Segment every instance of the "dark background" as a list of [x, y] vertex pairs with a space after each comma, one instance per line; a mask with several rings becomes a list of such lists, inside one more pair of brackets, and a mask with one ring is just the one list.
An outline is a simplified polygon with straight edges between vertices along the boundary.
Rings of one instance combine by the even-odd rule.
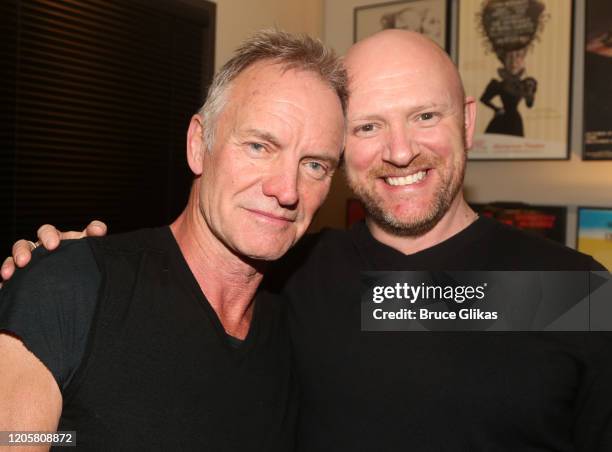
[[0, 255], [6, 256], [16, 238], [34, 238], [37, 226], [49, 222], [65, 229], [82, 229], [89, 220], [97, 218], [109, 223], [111, 233], [164, 224], [173, 220], [185, 205], [191, 178], [185, 157], [186, 132], [189, 120], [202, 103], [214, 69], [215, 4], [199, 0], [0, 0]]

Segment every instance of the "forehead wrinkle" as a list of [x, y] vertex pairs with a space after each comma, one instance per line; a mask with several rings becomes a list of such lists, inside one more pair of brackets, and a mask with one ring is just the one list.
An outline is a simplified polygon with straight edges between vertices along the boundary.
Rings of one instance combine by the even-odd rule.
[[276, 136], [270, 132], [262, 129], [256, 128], [249, 128], [243, 132], [244, 135], [252, 135], [260, 139], [268, 142], [277, 147], [280, 147], [280, 142]]
[[[332, 126], [328, 122], [330, 116], [321, 111], [320, 102], [313, 100], [325, 94], [324, 105], [328, 104], [332, 98], [338, 105], [338, 110], [341, 115], [340, 103], [335, 92], [316, 76], [307, 71], [281, 70], [277, 65], [265, 66], [260, 67], [262, 71], [252, 70], [239, 80], [231, 100], [237, 114], [234, 119], [235, 127], [243, 130], [254, 129], [271, 134], [282, 147], [294, 145], [305, 150], [309, 148], [315, 151], [317, 155], [325, 153], [334, 156], [342, 146], [344, 121], [340, 126], [336, 140], [338, 149], [325, 150], [332, 145], [329, 141], [330, 133], [324, 132]], [[286, 83], [287, 77], [291, 77], [290, 82]]]
[[430, 106], [436, 109], [448, 111], [463, 108], [463, 94], [450, 79], [447, 74], [440, 74], [439, 72], [408, 68], [402, 71], [396, 70], [389, 74], [372, 74], [372, 78], [355, 76], [351, 88], [351, 95], [348, 106], [348, 118], [350, 122], [360, 116], [368, 116], [378, 112], [383, 112], [399, 106], [405, 111], [414, 111]]
[[270, 116], [275, 118], [282, 129], [280, 133], [288, 135], [293, 139], [298, 138], [303, 135], [303, 133], [305, 126], [305, 119], [304, 112], [307, 110], [293, 101], [285, 100], [278, 100], [274, 103], [281, 105], [281, 109], [276, 109], [270, 112]]
[[237, 126], [239, 123], [242, 130], [260, 131], [262, 135], [267, 134], [274, 138], [279, 143], [286, 140], [287, 135], [300, 134], [304, 127], [304, 116], [305, 108], [294, 101], [282, 98], [276, 99], [272, 99], [264, 92], [258, 90], [254, 96], [249, 96], [241, 103], [242, 99], [238, 98], [234, 100], [236, 106], [235, 113]]
[[[438, 110], [451, 108], [457, 104], [463, 105], [451, 93], [447, 87], [432, 92], [431, 88], [424, 87], [415, 81], [395, 84], [372, 84], [352, 93], [353, 98], [349, 101], [348, 116], [349, 121], [361, 116], [371, 116], [376, 111], [391, 110], [401, 105], [403, 109], [416, 110], [429, 108]], [[424, 96], [424, 92], [429, 93]]]

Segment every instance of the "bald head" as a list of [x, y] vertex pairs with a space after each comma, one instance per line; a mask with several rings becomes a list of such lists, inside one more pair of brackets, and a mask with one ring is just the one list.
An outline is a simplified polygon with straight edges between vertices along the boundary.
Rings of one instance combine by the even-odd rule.
[[369, 226], [378, 240], [402, 250], [404, 246], [396, 241], [396, 237], [421, 236], [434, 228], [444, 219], [440, 228], [455, 231], [460, 230], [462, 218], [468, 218], [470, 212], [462, 197], [461, 191], [466, 159], [466, 151], [471, 145], [474, 127], [475, 103], [473, 98], [466, 99], [458, 71], [446, 53], [432, 41], [418, 33], [399, 30], [385, 30], [354, 45], [347, 54], [345, 61], [349, 77], [349, 101], [347, 111], [347, 135], [345, 153], [345, 167], [349, 184], [358, 198], [362, 200], [368, 213]]
[[350, 48], [345, 58], [345, 62], [353, 88], [357, 88], [361, 84], [379, 80], [384, 83], [385, 79], [401, 74], [414, 77], [428, 77], [434, 74], [445, 87], [449, 94], [461, 100], [465, 97], [462, 83], [456, 67], [445, 51], [430, 39], [419, 33], [402, 30], [392, 29], [382, 31], [357, 43]]

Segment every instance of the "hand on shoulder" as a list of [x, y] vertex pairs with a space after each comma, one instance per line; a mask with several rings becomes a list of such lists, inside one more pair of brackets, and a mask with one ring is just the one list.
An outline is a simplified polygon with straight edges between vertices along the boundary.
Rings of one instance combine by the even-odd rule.
[[38, 241], [34, 243], [28, 240], [23, 239], [16, 241], [12, 248], [12, 256], [7, 257], [0, 268], [0, 274], [2, 281], [0, 284], [0, 289], [2, 286], [2, 282], [9, 280], [14, 274], [16, 269], [25, 267], [30, 262], [33, 250], [39, 246], [41, 246], [50, 251], [55, 250], [59, 245], [62, 240], [73, 239], [80, 239], [85, 237], [104, 236], [107, 232], [107, 228], [106, 224], [98, 220], [93, 220], [81, 231], [70, 231], [62, 232], [52, 225], [46, 224], [40, 227], [37, 232]]

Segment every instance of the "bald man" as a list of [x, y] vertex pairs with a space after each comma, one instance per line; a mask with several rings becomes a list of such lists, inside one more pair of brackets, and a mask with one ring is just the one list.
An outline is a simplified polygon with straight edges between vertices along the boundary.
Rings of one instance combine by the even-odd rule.
[[612, 375], [609, 337], [586, 333], [507, 333], [361, 332], [361, 271], [394, 270], [603, 270], [592, 258], [556, 244], [524, 234], [486, 218], [478, 218], [465, 201], [461, 192], [467, 152], [472, 143], [475, 119], [475, 100], [465, 96], [458, 72], [446, 54], [428, 39], [411, 32], [388, 30], [353, 45], [346, 58], [350, 79], [345, 167], [350, 186], [367, 207], [367, 219], [346, 232], [328, 230], [307, 239], [276, 266], [276, 281], [289, 299], [292, 342], [301, 391], [297, 445], [299, 451], [520, 451], [551, 450], [612, 451]]
[[[466, 165], [466, 150], [471, 146], [474, 129], [476, 104], [474, 98], [465, 98], [461, 81], [455, 67], [444, 51], [420, 34], [391, 30], [380, 33], [353, 46], [346, 57], [346, 64], [351, 76], [351, 91], [346, 148], [346, 167], [349, 185], [366, 206], [369, 229], [376, 239], [407, 254], [417, 252], [441, 242], [467, 227], [476, 217], [463, 198], [461, 190]], [[381, 53], [380, 48], [391, 49]]]
[[465, 201], [461, 190], [466, 164], [466, 153], [472, 143], [475, 120], [475, 100], [465, 96], [458, 72], [446, 54], [428, 39], [411, 32], [388, 30], [355, 44], [345, 57], [350, 79], [345, 164], [348, 183], [367, 208], [367, 219], [347, 232], [325, 231], [293, 253], [294, 264], [282, 268], [300, 268], [288, 276], [284, 290], [290, 301], [290, 330], [301, 389], [298, 447], [299, 451], [612, 451], [611, 338], [589, 333], [366, 332], [361, 330], [362, 271], [394, 270], [604, 270], [592, 258], [565, 247], [526, 234], [486, 218], [478, 218]]

